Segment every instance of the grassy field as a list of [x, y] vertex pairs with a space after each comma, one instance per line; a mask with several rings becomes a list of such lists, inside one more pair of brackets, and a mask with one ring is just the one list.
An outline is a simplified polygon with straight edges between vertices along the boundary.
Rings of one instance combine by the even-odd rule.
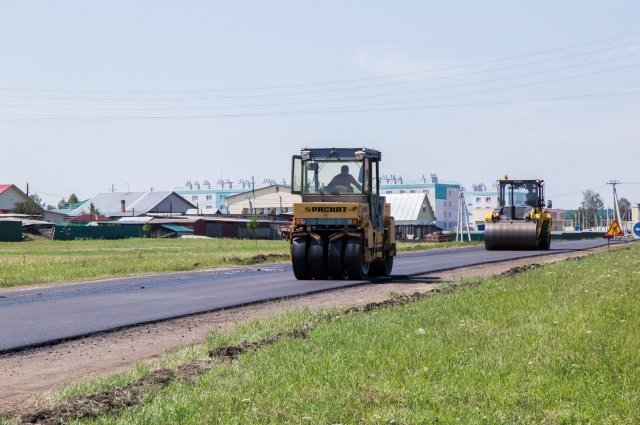
[[[187, 379], [173, 379], [169, 385], [148, 393], [145, 401], [126, 411], [98, 417], [96, 423], [117, 424], [286, 423], [307, 424], [458, 423], [471, 424], [560, 423], [637, 424], [640, 411], [640, 244], [633, 244], [629, 249], [605, 252], [579, 260], [561, 262], [509, 276], [461, 282], [438, 294], [405, 304], [362, 311], [298, 311], [260, 323], [256, 321], [229, 334], [212, 333], [204, 349], [191, 348], [172, 354], [174, 371], [179, 362], [211, 362], [210, 370]], [[99, 383], [72, 386], [63, 397], [76, 397], [79, 393], [98, 390]], [[247, 349], [231, 361], [215, 355], [228, 352], [228, 345]], [[130, 382], [150, 372], [141, 367], [124, 381]]]
[[[287, 241], [271, 240], [256, 240], [224, 239], [193, 239], [189, 238], [169, 239], [140, 239], [134, 238], [118, 240], [86, 240], [62, 241], [40, 240], [12, 243], [0, 243], [0, 287], [85, 280], [144, 274], [206, 269], [271, 261], [289, 261], [289, 246]], [[461, 245], [454, 242], [440, 244], [414, 243], [400, 244], [399, 250], [421, 250]]]

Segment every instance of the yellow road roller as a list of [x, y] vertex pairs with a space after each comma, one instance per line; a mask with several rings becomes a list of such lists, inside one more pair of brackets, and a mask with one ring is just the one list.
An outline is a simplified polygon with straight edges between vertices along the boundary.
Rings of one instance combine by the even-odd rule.
[[[485, 230], [484, 235], [485, 249], [490, 250], [550, 250], [552, 221], [551, 214], [545, 209], [544, 198], [544, 180], [513, 180], [506, 177], [497, 181], [498, 193], [498, 207], [485, 216]], [[551, 208], [551, 201], [548, 201], [547, 208]]]
[[366, 148], [304, 148], [300, 154], [292, 156], [292, 193], [301, 194], [301, 202], [293, 204], [294, 216], [291, 226], [290, 251], [294, 275], [299, 280], [318, 279], [350, 279], [361, 280], [371, 276], [387, 276], [391, 273], [396, 252], [395, 223], [390, 213], [390, 206], [379, 193], [380, 181], [379, 164], [382, 156], [379, 151]]

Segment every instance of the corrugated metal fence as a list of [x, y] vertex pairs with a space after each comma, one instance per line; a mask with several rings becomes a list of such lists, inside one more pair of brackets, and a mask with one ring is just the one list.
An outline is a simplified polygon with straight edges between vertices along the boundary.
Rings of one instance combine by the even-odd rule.
[[142, 225], [134, 225], [79, 226], [69, 225], [55, 225], [53, 232], [52, 239], [57, 240], [90, 239], [117, 239], [143, 236]]
[[5, 242], [13, 242], [22, 241], [22, 225], [21, 221], [0, 221], [0, 241]]

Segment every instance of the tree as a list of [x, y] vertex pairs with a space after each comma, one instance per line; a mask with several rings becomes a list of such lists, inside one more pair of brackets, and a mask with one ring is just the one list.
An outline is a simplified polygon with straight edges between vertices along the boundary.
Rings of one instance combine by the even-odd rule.
[[68, 198], [66, 201], [63, 197], [58, 203], [58, 208], [61, 209], [65, 209], [69, 208], [72, 204], [77, 204], [79, 201], [75, 193], [72, 193]]
[[90, 203], [90, 214], [93, 215], [99, 215], [100, 213], [100, 212], [95, 206], [93, 203]]
[[254, 215], [249, 219], [247, 223], [247, 227], [250, 233], [253, 234], [255, 240], [256, 246], [256, 253], [258, 253], [258, 247], [257, 236], [259, 225], [258, 221], [257, 216]]
[[621, 220], [630, 220], [631, 218], [631, 212], [632, 206], [630, 201], [624, 197], [618, 199], [618, 206], [621, 217]]
[[39, 216], [43, 214], [43, 208], [44, 204], [41, 198], [36, 194], [30, 195], [28, 200], [16, 203], [12, 211], [17, 214], [25, 214], [30, 215]]
[[580, 214], [584, 219], [584, 223], [585, 227], [593, 227], [597, 226], [596, 210], [604, 208], [604, 203], [600, 195], [596, 192], [590, 189], [588, 189], [583, 192], [583, 200], [580, 206]]
[[142, 227], [143, 237], [149, 237], [149, 236], [151, 232], [151, 225], [147, 220], [143, 225]]

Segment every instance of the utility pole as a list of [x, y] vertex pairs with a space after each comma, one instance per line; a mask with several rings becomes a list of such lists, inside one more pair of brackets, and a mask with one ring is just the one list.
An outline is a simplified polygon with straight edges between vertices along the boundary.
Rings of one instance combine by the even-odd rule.
[[469, 220], [468, 216], [469, 214], [466, 204], [464, 193], [464, 188], [461, 186], [459, 194], [458, 220], [456, 234], [456, 241], [464, 241], [463, 232], [463, 221], [466, 222], [466, 226], [467, 240], [470, 241]]
[[252, 189], [252, 193], [253, 203], [251, 214], [256, 215], [256, 211], [257, 211], [255, 203], [256, 199], [255, 198], [255, 180], [253, 175], [251, 178]]
[[622, 227], [622, 224], [620, 216], [618, 201], [616, 186], [617, 184], [621, 184], [622, 183], [618, 180], [612, 180], [606, 183], [613, 186], [613, 195], [614, 203], [613, 210], [614, 216], [614, 220], [617, 220], [618, 224], [618, 225]]

